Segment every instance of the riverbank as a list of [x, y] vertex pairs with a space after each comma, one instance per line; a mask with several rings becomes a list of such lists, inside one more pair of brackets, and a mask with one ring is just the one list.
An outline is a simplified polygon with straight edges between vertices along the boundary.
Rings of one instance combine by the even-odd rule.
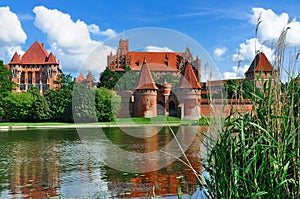
[[15, 130], [38, 129], [51, 129], [58, 128], [56, 129], [79, 128], [101, 128], [118, 127], [153, 126], [169, 126], [192, 125], [207, 125], [209, 118], [201, 118], [198, 120], [180, 120], [179, 118], [173, 117], [168, 116], [168, 117], [144, 118], [117, 118], [116, 121], [110, 122], [85, 123], [72, 123], [50, 122], [37, 122], [39, 123], [31, 122], [0, 122], [0, 131]]

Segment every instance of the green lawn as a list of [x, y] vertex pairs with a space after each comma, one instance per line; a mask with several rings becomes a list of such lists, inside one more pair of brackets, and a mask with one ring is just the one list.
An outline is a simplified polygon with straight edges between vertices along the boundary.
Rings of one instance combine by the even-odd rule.
[[[131, 124], [181, 124], [185, 125], [194, 124], [207, 125], [208, 120], [210, 119], [204, 118], [200, 118], [199, 121], [185, 120], [181, 120], [180, 118], [168, 116], [156, 116], [158, 117], [150, 118], [139, 118], [135, 117], [129, 118], [118, 118], [114, 121], [110, 122], [100, 122], [96, 124], [105, 125], [111, 125], [126, 124], [130, 125]], [[73, 123], [53, 122], [0, 122], [0, 126], [25, 126], [29, 127], [42, 126], [72, 126], [75, 124]], [[85, 123], [81, 125], [86, 125], [90, 123]]]

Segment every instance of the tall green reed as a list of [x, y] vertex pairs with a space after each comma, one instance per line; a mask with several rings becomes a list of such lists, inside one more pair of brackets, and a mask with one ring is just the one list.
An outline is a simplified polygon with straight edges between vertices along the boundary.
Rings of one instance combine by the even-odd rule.
[[[276, 51], [276, 56], [274, 66], [276, 69], [274, 77], [266, 80], [258, 76], [253, 85], [259, 84], [264, 85], [259, 88], [255, 88], [249, 97], [253, 103], [253, 108], [251, 112], [243, 113], [236, 112], [229, 115], [224, 122], [224, 127], [219, 131], [220, 136], [212, 145], [203, 163], [205, 170], [209, 174], [209, 178], [205, 178], [205, 186], [208, 198], [299, 198], [300, 192], [300, 161], [299, 157], [300, 143], [299, 127], [300, 121], [299, 117], [300, 101], [300, 85], [296, 83], [295, 79], [291, 76], [286, 84], [281, 84], [281, 74], [283, 71], [285, 44], [287, 28], [282, 33], [279, 39]], [[293, 62], [298, 61], [294, 58]]]

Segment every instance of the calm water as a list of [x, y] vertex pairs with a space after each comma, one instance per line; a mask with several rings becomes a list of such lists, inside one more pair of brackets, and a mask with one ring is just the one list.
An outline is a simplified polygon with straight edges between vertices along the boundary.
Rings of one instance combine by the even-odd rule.
[[[89, 140], [84, 140], [82, 133], [86, 131], [87, 136], [94, 129], [82, 129], [80, 133], [73, 129], [58, 130], [37, 130], [15, 131], [0, 132], [0, 198], [46, 198], [48, 197], [61, 198], [148, 198], [154, 195], [167, 198], [176, 198], [178, 186], [180, 186], [185, 198], [202, 198], [196, 178], [194, 174], [189, 168], [179, 161], [176, 161], [169, 165], [158, 170], [141, 173], [136, 170], [133, 173], [125, 171], [129, 166], [136, 167], [136, 162], [138, 162], [142, 171], [154, 165], [164, 165], [163, 159], [155, 158], [144, 160], [136, 160], [132, 162], [127, 159], [116, 154], [112, 149], [105, 147], [108, 141], [104, 139], [98, 139], [96, 148], [90, 149]], [[138, 154], [160, 150], [173, 140], [173, 136], [168, 128], [143, 127], [142, 129], [138, 128], [106, 128], [102, 129], [111, 142], [120, 149]], [[199, 138], [195, 138], [189, 144], [190, 146], [186, 153], [195, 170], [201, 172]], [[187, 140], [192, 136], [194, 129], [189, 129], [189, 127], [183, 127], [184, 134], [183, 138]], [[108, 166], [102, 162], [102, 156], [110, 160]], [[130, 132], [142, 135], [141, 137], [132, 136], [124, 132]], [[120, 171], [114, 168], [122, 167], [124, 171]], [[174, 128], [175, 133], [179, 128]], [[129, 157], [134, 160], [136, 157]]]

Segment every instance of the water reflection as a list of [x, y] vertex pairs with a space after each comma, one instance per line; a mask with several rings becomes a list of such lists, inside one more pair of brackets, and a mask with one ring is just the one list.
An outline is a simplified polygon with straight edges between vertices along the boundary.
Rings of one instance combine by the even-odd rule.
[[[163, 197], [172, 196], [176, 198], [178, 186], [180, 186], [183, 193], [187, 196], [194, 196], [198, 186], [197, 178], [191, 169], [178, 160], [157, 171], [153, 171], [145, 173], [130, 173], [114, 169], [105, 165], [94, 156], [94, 151], [87, 150], [86, 145], [82, 143], [76, 131], [63, 129], [65, 130], [40, 130], [0, 132], [0, 198], [38, 198], [57, 197], [62, 196], [68, 198], [80, 197], [97, 198], [147, 198], [154, 195]], [[145, 138], [131, 136], [116, 128], [110, 128], [104, 129], [105, 134], [109, 139], [113, 143], [123, 150], [139, 153], [144, 153], [156, 151], [170, 143], [173, 137], [168, 128], [163, 128], [156, 132], [155, 127], [150, 127], [152, 132], [146, 131], [141, 133], [147, 133], [152, 135]], [[191, 164], [196, 171], [200, 172], [202, 168], [200, 162], [200, 138], [192, 139], [191, 145], [186, 152], [186, 154]], [[97, 153], [101, 153], [104, 158], [110, 158], [116, 160], [118, 164], [129, 165], [128, 158], [116, 157], [112, 157], [113, 152], [107, 150], [107, 148], [101, 148], [97, 147]], [[141, 170], [148, 166], [159, 165], [163, 160], [156, 158], [140, 161]], [[195, 133], [195, 127], [192, 128], [187, 126], [183, 128], [183, 138], [189, 139], [189, 133]], [[196, 131], [203, 131], [198, 126]], [[89, 129], [85, 129], [88, 135]], [[132, 156], [132, 161], [136, 161]], [[179, 158], [185, 160], [183, 156]]]

